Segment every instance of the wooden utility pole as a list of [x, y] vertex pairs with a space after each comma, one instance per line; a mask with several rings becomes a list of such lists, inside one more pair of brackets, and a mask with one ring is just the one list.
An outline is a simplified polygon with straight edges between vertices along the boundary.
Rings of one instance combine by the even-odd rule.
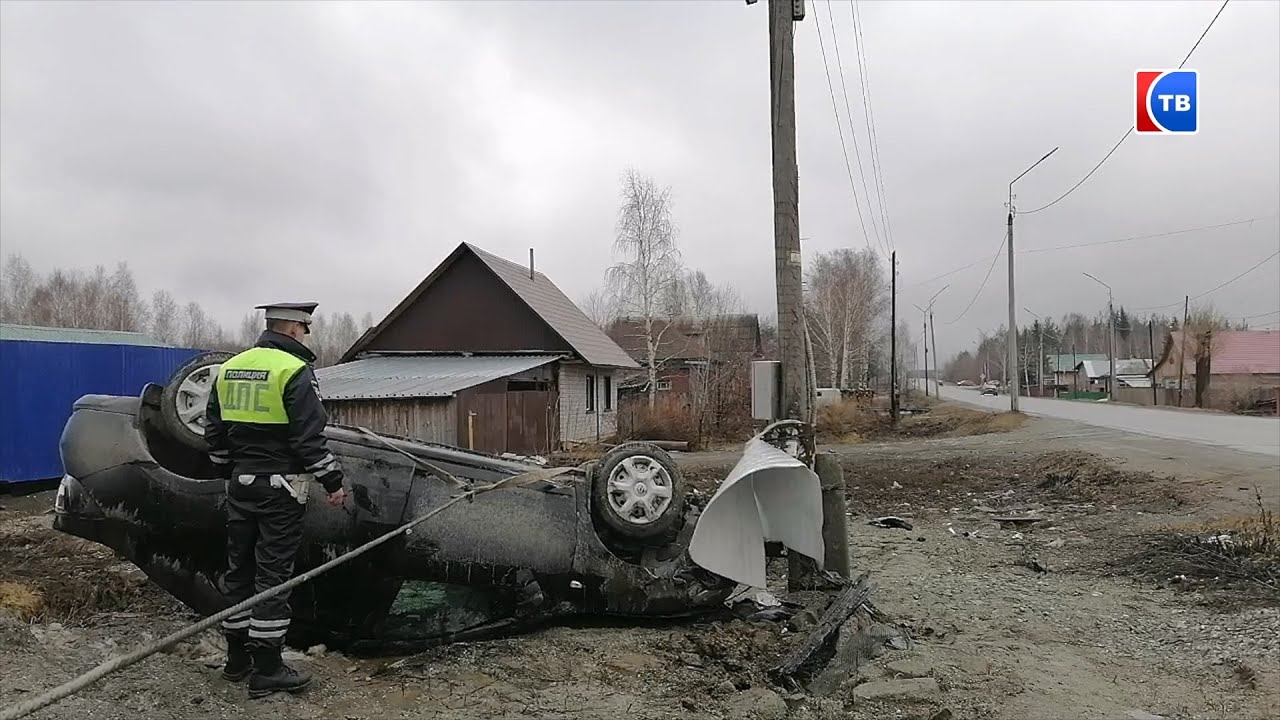
[[[803, 274], [798, 212], [798, 169], [796, 153], [794, 58], [794, 23], [804, 18], [804, 0], [769, 0], [770, 84], [776, 293], [777, 297], [779, 353], [782, 374], [781, 401], [783, 417], [812, 424], [814, 420], [812, 379], [808, 338], [803, 311]], [[815, 588], [817, 563], [796, 553], [788, 553], [788, 587], [794, 590]], [[824, 514], [835, 513], [834, 504], [844, 505], [843, 484], [829, 489], [823, 485]], [[815, 464], [813, 437], [810, 432], [802, 458]], [[847, 543], [843, 529], [844, 511], [840, 509], [838, 536]], [[828, 548], [827, 556], [841, 557]]]
[[1015, 309], [1014, 240], [1014, 217], [1012, 201], [1012, 182], [1010, 188], [1010, 205], [1007, 219], [1008, 305], [1008, 326], [1006, 334], [1006, 365], [1010, 366], [1010, 370], [1006, 370], [1007, 386], [1010, 396], [1010, 412], [1019, 412], [1018, 395], [1019, 395], [1018, 374], [1014, 366], [1017, 361], [1017, 333]]
[[1038, 321], [1039, 349], [1037, 377], [1040, 390], [1039, 395], [1042, 399], [1045, 395], [1044, 371], [1045, 359], [1043, 351], [1043, 321]]
[[929, 350], [927, 316], [926, 321], [922, 323], [922, 334], [921, 338], [923, 343], [924, 355], [924, 371], [925, 397], [929, 397]]
[[1154, 369], [1155, 365], [1154, 346], [1154, 320], [1149, 318], [1149, 346], [1152, 365], [1151, 375], [1151, 379], [1153, 402], [1153, 406], [1158, 406], [1158, 402], [1157, 385], [1155, 379], [1155, 374]]
[[[932, 342], [935, 381], [941, 382], [937, 364], [938, 357], [936, 345], [936, 334], [934, 331], [933, 311], [928, 312], [929, 319], [930, 333], [930, 338]], [[935, 395], [940, 398], [938, 387], [935, 385]]]
[[1178, 407], [1183, 407], [1184, 378], [1185, 370], [1185, 360], [1186, 342], [1189, 331], [1188, 325], [1189, 319], [1189, 296], [1184, 296], [1184, 322], [1182, 326], [1182, 339], [1179, 359]]
[[891, 255], [891, 372], [890, 399], [891, 419], [895, 424], [898, 420], [899, 411], [897, 387], [898, 383], [897, 371], [896, 332], [896, 250]]
[[798, 214], [798, 171], [796, 151], [794, 60], [794, 22], [804, 17], [804, 3], [793, 0], [768, 0], [770, 54], [772, 166], [773, 175], [775, 264], [779, 343], [782, 378], [782, 410], [786, 418], [812, 422], [813, 416], [807, 367], [802, 288], [802, 262]]

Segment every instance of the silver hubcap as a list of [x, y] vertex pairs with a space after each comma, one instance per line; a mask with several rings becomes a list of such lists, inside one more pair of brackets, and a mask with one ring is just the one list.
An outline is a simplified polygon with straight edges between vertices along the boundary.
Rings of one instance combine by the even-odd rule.
[[672, 495], [672, 481], [668, 472], [655, 460], [649, 456], [638, 455], [625, 458], [611, 472], [608, 483], [610, 505], [615, 514], [632, 524], [645, 525], [658, 520], [670, 506]]
[[214, 385], [214, 381], [220, 368], [220, 363], [199, 368], [181, 380], [175, 399], [177, 415], [186, 427], [197, 435], [204, 435], [206, 420], [205, 416], [208, 397]]

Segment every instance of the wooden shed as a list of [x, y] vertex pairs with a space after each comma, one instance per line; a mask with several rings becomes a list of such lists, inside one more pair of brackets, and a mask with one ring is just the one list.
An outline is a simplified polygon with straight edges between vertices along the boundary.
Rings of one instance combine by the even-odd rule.
[[495, 453], [542, 454], [554, 449], [559, 444], [554, 378], [559, 356], [541, 354], [488, 356], [433, 355], [375, 356], [320, 370], [319, 375], [323, 400], [333, 422], [375, 429], [380, 432]]

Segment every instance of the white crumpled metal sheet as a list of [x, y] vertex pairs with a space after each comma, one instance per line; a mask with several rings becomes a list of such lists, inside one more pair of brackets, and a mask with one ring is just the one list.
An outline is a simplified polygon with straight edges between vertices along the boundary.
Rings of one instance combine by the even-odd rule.
[[764, 542], [779, 541], [790, 550], [815, 559], [821, 568], [824, 561], [822, 532], [823, 517], [820, 482], [816, 474], [799, 460], [756, 437], [746, 444], [742, 457], [712, 498], [698, 520], [689, 547], [691, 559], [704, 569], [742, 584], [761, 588], [766, 587]]

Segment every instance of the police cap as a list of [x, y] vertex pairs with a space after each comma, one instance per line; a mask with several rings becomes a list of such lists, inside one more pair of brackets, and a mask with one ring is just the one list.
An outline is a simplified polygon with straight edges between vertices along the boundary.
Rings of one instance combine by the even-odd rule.
[[306, 332], [309, 333], [312, 320], [312, 315], [319, 303], [301, 302], [303, 303], [277, 303], [260, 305], [255, 308], [264, 311], [265, 320], [279, 320], [297, 322], [303, 324], [306, 328]]

